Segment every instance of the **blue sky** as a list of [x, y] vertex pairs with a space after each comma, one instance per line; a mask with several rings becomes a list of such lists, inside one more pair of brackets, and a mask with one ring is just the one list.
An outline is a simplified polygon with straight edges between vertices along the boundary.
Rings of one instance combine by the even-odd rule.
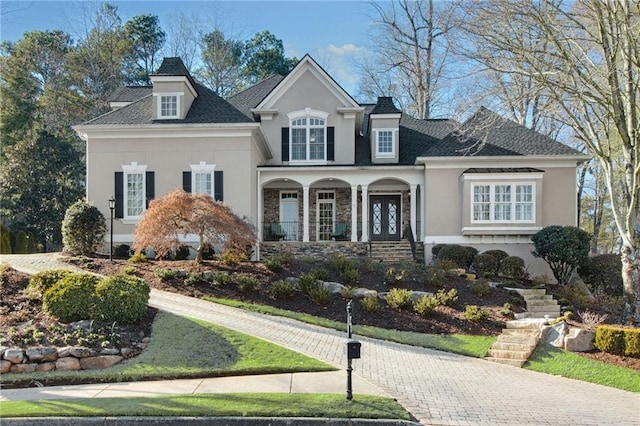
[[[306, 52], [314, 57], [346, 90], [355, 95], [358, 79], [353, 63], [354, 57], [365, 51], [373, 24], [374, 11], [368, 2], [347, 0], [335, 1], [154, 1], [149, 0], [129, 1], [110, 0], [117, 7], [123, 22], [139, 14], [154, 14], [159, 16], [161, 25], [165, 28], [182, 13], [191, 17], [196, 17], [203, 22], [205, 29], [219, 28], [235, 39], [248, 39], [255, 33], [266, 29], [284, 42], [286, 56], [301, 58]], [[17, 41], [28, 31], [62, 29], [73, 35], [82, 27], [82, 9], [95, 6], [101, 2], [47, 1], [0, 1], [0, 36], [2, 40]]]

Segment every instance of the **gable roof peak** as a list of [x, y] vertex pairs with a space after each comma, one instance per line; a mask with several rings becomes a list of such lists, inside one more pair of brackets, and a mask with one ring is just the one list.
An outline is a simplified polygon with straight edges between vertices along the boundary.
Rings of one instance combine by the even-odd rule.
[[189, 72], [180, 57], [165, 57], [157, 71], [153, 75], [176, 76], [186, 76], [191, 77]]
[[396, 107], [393, 101], [392, 97], [379, 96], [376, 104], [370, 114], [395, 114], [403, 112]]

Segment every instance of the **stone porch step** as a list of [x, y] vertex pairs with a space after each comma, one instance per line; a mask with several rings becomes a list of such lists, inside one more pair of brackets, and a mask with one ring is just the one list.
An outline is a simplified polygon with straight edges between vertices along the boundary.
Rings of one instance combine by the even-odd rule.
[[504, 334], [499, 335], [495, 343], [513, 344], [524, 345], [533, 345], [537, 344], [538, 338], [536, 333], [532, 335], [524, 334], [525, 335], [517, 334], [506, 334], [502, 333]]
[[484, 359], [488, 361], [494, 362], [502, 364], [509, 365], [520, 368], [526, 363], [526, 360], [516, 359], [499, 358], [491, 357], [485, 357]]

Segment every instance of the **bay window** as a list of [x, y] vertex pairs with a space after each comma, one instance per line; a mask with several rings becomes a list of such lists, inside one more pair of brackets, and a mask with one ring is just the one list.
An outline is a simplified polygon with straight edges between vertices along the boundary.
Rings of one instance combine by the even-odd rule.
[[534, 222], [534, 194], [535, 188], [533, 183], [478, 183], [472, 185], [471, 222], [493, 222], [500, 223], [519, 222], [530, 223]]

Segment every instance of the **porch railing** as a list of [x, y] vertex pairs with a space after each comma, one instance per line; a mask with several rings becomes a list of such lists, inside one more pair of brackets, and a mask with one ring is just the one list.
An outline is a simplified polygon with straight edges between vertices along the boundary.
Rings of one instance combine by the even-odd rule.
[[[309, 236], [311, 241], [349, 241], [351, 238], [351, 228], [349, 223], [343, 222], [335, 222], [331, 223], [323, 222], [309, 222]], [[303, 223], [296, 221], [290, 222], [274, 222], [264, 223], [263, 230], [263, 241], [303, 241]]]

